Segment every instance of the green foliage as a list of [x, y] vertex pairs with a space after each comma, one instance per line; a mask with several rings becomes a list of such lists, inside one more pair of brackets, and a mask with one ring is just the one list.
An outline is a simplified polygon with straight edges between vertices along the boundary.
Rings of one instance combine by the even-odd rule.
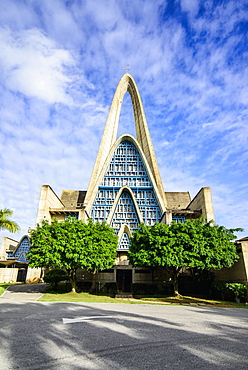
[[55, 288], [59, 282], [62, 281], [68, 280], [67, 272], [61, 269], [52, 269], [47, 272], [44, 277], [44, 282], [47, 283], [51, 283]]
[[61, 294], [68, 293], [72, 291], [72, 287], [71, 283], [67, 282], [60, 282], [56, 284], [57, 285], [52, 284], [47, 287], [46, 293], [50, 293]]
[[92, 272], [109, 268], [113, 266], [116, 255], [116, 251], [118, 239], [111, 227], [105, 223], [94, 223], [90, 219], [87, 224], [79, 220], [72, 219], [68, 219], [63, 222], [59, 222], [55, 219], [50, 225], [47, 221], [43, 221], [41, 225], [31, 232], [30, 244], [31, 242], [30, 251], [27, 257], [28, 258], [30, 267], [53, 267], [64, 268], [67, 272], [74, 291], [76, 287], [76, 269], [81, 268]]
[[13, 212], [9, 209], [0, 209], [0, 230], [5, 229], [13, 233], [16, 232], [17, 232], [21, 229], [20, 228], [17, 224], [17, 223], [9, 219], [11, 217], [12, 217]]
[[184, 223], [180, 223], [172, 222], [171, 225], [158, 223], [153, 226], [149, 226], [141, 224], [138, 230], [134, 232], [131, 242], [131, 246], [129, 252], [129, 260], [133, 266], [162, 266], [166, 268], [169, 273], [174, 284], [175, 292], [178, 288], [178, 276], [182, 267], [198, 268], [199, 270], [220, 269], [224, 267], [231, 267], [235, 261], [239, 258], [237, 253], [235, 244], [230, 241], [237, 237], [232, 233], [242, 229], [227, 229], [222, 226], [215, 225], [211, 222], [205, 222], [203, 218], [194, 220], [188, 220]]
[[245, 298], [246, 294], [247, 286], [245, 284], [237, 283], [226, 283], [225, 286], [234, 293], [236, 297], [241, 298]]

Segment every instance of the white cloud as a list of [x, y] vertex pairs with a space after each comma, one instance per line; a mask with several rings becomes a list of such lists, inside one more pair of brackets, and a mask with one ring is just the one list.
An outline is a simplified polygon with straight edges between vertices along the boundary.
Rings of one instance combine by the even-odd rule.
[[36, 97], [49, 103], [59, 102], [68, 104], [72, 102], [71, 97], [67, 94], [67, 89], [72, 80], [67, 73], [67, 69], [73, 66], [74, 62], [69, 52], [65, 50], [57, 48], [54, 42], [49, 39], [39, 29], [32, 29], [19, 32], [12, 32], [6, 28], [0, 30], [0, 37], [1, 57], [0, 61], [3, 73], [2, 77], [7, 87], [12, 90], [20, 92], [28, 97]]

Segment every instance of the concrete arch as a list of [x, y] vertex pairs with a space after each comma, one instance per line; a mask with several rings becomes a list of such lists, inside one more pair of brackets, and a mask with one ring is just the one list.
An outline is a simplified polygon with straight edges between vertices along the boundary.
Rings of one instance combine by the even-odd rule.
[[118, 192], [116, 196], [115, 200], [106, 221], [109, 224], [111, 224], [116, 208], [120, 198], [123, 193], [123, 192], [127, 191], [130, 195], [132, 199], [139, 222], [140, 223], [144, 222], [143, 221], [143, 218], [138, 206], [137, 202], [134, 195], [130, 187], [126, 186], [121, 187]]
[[125, 73], [121, 79], [118, 85], [112, 102], [104, 132], [95, 163], [89, 185], [89, 189], [92, 189], [98, 180], [100, 173], [109, 153], [110, 148], [111, 148], [116, 140], [120, 114], [122, 101], [126, 92], [129, 92], [132, 102], [134, 113], [137, 140], [141, 147], [146, 158], [156, 183], [160, 196], [165, 204], [166, 201], [163, 186], [160, 175], [148, 127], [141, 98], [136, 84], [131, 74]]
[[120, 229], [118, 233], [118, 238], [120, 243], [120, 241], [122, 236], [125, 232], [128, 235], [129, 239], [130, 239], [132, 235], [130, 230], [127, 224], [122, 224]]
[[118, 233], [118, 249], [116, 249], [121, 251], [123, 250], [119, 249], [119, 244], [120, 246], [121, 239], [124, 233], [125, 233], [129, 236], [128, 237], [130, 241], [132, 234], [127, 224], [122, 224], [120, 229]]
[[130, 141], [137, 149], [147, 171], [147, 173], [153, 186], [155, 195], [156, 197], [162, 213], [166, 212], [165, 211], [165, 207], [164, 200], [161, 196], [154, 178], [153, 174], [150, 169], [149, 164], [145, 156], [141, 147], [138, 142], [133, 136], [128, 134], [124, 134], [117, 139], [111, 149], [109, 150], [107, 158], [103, 164], [97, 180], [93, 183], [91, 188], [90, 186], [88, 189], [85, 203], [86, 207], [85, 209], [88, 215], [89, 215], [98, 191], [98, 188], [107, 170], [107, 168], [113, 156], [116, 149], [122, 141]]

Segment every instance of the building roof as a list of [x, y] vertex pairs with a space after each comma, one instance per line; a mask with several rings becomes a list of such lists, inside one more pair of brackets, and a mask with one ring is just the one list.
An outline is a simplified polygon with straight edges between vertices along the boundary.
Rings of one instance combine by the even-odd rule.
[[244, 237], [240, 239], [236, 240], [236, 242], [248, 241], [248, 236], [246, 237]]

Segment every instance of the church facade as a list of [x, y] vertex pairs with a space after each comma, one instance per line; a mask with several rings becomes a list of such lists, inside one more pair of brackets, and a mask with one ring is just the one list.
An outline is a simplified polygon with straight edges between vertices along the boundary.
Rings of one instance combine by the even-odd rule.
[[[54, 218], [62, 221], [71, 216], [86, 221], [90, 218], [100, 222], [105, 221], [113, 227], [119, 239], [116, 264], [113, 269], [99, 273], [99, 283], [116, 282], [120, 290], [129, 292], [132, 282], [147, 282], [151, 280], [150, 270], [134, 269], [129, 263], [127, 255], [130, 244], [130, 238], [133, 231], [137, 229], [139, 224], [143, 222], [148, 225], [153, 225], [157, 222], [169, 223], [173, 220], [177, 222], [183, 222], [187, 219], [193, 219], [201, 217], [205, 217], [208, 221], [214, 219], [211, 192], [209, 187], [203, 187], [192, 199], [189, 192], [165, 192], [161, 178], [139, 91], [133, 77], [127, 73], [121, 79], [117, 87], [110, 110], [100, 146], [87, 190], [64, 190], [59, 198], [49, 185], [42, 185], [36, 221], [37, 225], [44, 219], [50, 221]], [[122, 102], [126, 91], [130, 94], [133, 108], [136, 132], [136, 138], [129, 134], [125, 134], [117, 138], [117, 133]], [[81, 273], [81, 278], [90, 279], [89, 275]]]

